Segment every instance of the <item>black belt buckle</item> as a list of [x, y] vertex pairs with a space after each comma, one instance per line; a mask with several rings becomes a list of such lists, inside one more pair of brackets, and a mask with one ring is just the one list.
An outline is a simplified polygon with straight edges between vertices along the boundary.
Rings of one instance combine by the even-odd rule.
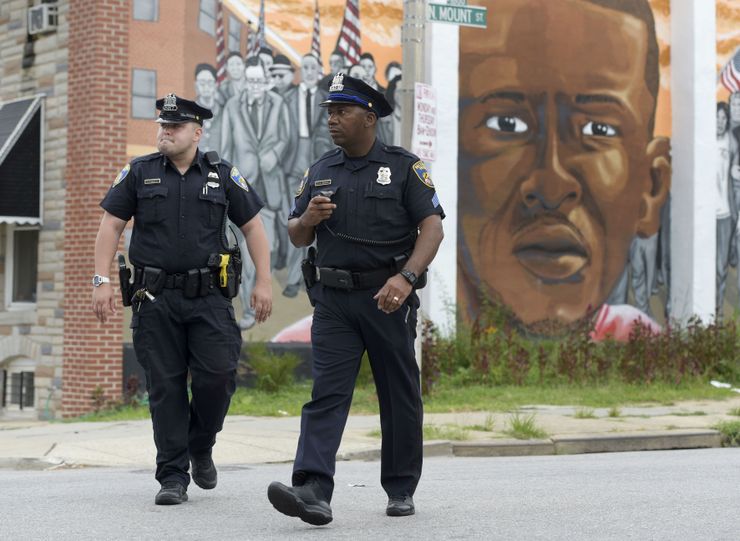
[[329, 268], [323, 267], [318, 269], [318, 281], [326, 286], [338, 289], [348, 290], [352, 290], [354, 287], [353, 277], [351, 272], [343, 269]]

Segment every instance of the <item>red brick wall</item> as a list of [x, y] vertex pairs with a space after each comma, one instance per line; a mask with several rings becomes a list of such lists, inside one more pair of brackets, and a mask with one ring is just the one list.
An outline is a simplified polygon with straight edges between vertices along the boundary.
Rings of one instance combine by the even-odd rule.
[[[109, 400], [120, 398], [122, 391], [122, 319], [120, 314], [102, 325], [97, 322], [91, 309], [91, 277], [94, 271], [94, 243], [102, 212], [99, 203], [118, 172], [126, 162], [127, 121], [130, 115], [130, 81], [128, 57], [131, 10], [130, 2], [118, 0], [77, 0], [69, 3], [68, 131], [66, 186], [64, 285], [64, 343], [62, 416], [69, 417], [93, 410], [93, 393], [99, 386]], [[117, 274], [111, 269], [111, 279], [116, 280]]]

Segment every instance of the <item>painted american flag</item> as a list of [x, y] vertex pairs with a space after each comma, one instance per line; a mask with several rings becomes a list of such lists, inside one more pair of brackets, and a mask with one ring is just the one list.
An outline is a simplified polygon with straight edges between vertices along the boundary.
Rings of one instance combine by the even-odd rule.
[[264, 0], [260, 0], [260, 8], [258, 26], [256, 32], [251, 34], [247, 53], [247, 57], [257, 56], [261, 47], [266, 47], [265, 30], [265, 19]]
[[343, 21], [335, 49], [341, 51], [347, 60], [353, 64], [359, 63], [361, 51], [360, 17], [359, 14], [359, 0], [347, 0]]
[[216, 30], [216, 67], [217, 73], [216, 82], [219, 86], [226, 78], [226, 61], [224, 36], [223, 9], [222, 0], [218, 0], [217, 5]]
[[320, 35], [320, 24], [318, 4], [318, 0], [316, 0], [315, 5], [314, 17], [313, 24], [313, 31], [311, 43], [311, 52], [318, 60], [320, 65], [323, 65], [321, 58]]
[[724, 87], [728, 89], [732, 93], [740, 91], [740, 48], [738, 48], [724, 67], [720, 74], [720, 80]]

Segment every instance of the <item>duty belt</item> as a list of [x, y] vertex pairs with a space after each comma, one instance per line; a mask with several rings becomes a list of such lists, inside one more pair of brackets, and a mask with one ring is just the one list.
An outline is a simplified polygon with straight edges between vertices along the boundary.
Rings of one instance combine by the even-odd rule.
[[368, 289], [382, 286], [387, 280], [390, 277], [397, 273], [396, 270], [388, 268], [366, 271], [355, 271], [326, 267], [316, 267], [316, 282], [320, 283], [328, 287], [345, 290]]
[[[183, 273], [177, 273], [175, 274], [167, 274], [164, 284], [164, 288], [169, 289], [185, 289], [188, 278], [188, 275]], [[216, 287], [218, 284], [218, 280], [217, 275], [210, 271], [206, 276], [206, 280], [209, 286]], [[201, 275], [200, 277], [201, 281], [205, 278]]]

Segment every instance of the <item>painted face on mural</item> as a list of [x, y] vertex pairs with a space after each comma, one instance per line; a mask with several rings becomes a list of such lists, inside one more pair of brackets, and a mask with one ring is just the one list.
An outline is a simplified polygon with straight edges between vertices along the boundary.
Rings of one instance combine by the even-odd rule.
[[244, 71], [245, 67], [244, 61], [239, 55], [233, 55], [228, 58], [227, 62], [226, 67], [227, 74], [229, 79], [235, 81], [241, 81], [244, 75]]
[[726, 111], [722, 108], [718, 108], [717, 113], [717, 136], [719, 137], [723, 136], [726, 132], [728, 127], [728, 123], [729, 119], [728, 119]]
[[248, 66], [245, 71], [246, 79], [246, 85], [248, 97], [250, 102], [253, 100], [261, 101], [265, 93], [268, 82], [264, 68], [261, 66]]
[[478, 3], [489, 7], [489, 29], [463, 29], [461, 34], [460, 89], [461, 106], [460, 219], [466, 244], [461, 259], [464, 274], [486, 294], [500, 300], [528, 327], [551, 329], [577, 321], [601, 306], [624, 269], [631, 240], [637, 235], [647, 237], [658, 232], [660, 208], [667, 198], [670, 180], [669, 143], [664, 139], [652, 139], [649, 128], [656, 103], [645, 83], [648, 34], [644, 23], [635, 17], [580, 0], [491, 0]]
[[302, 58], [301, 67], [302, 80], [310, 89], [316, 86], [318, 82], [320, 74], [320, 66], [318, 60], [312, 55], [307, 55]]
[[200, 98], [208, 100], [214, 96], [216, 91], [216, 82], [215, 78], [211, 72], [207, 70], [202, 70], [197, 74], [195, 83], [196, 89], [196, 95]]

